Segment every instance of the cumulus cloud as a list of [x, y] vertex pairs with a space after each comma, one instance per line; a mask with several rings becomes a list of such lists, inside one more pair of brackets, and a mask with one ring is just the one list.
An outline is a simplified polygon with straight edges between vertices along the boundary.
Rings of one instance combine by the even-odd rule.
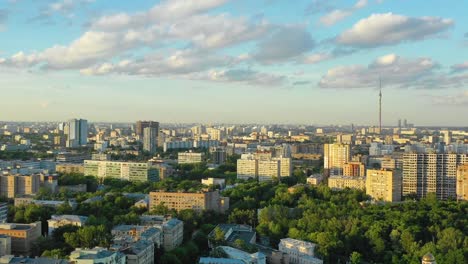
[[330, 3], [330, 1], [320, 0], [313, 0], [306, 8], [306, 9], [305, 13], [311, 15], [326, 12], [328, 12], [333, 9], [333, 7]]
[[333, 55], [330, 53], [316, 53], [314, 54], [306, 55], [301, 61], [302, 63], [309, 64], [315, 64], [333, 58]]
[[351, 10], [346, 10], [336, 9], [325, 15], [320, 18], [320, 22], [325, 25], [327, 26], [331, 26], [344, 19], [353, 14]]
[[379, 77], [381, 77], [386, 86], [393, 86], [404, 87], [409, 86], [413, 83], [426, 76], [430, 76], [438, 65], [429, 58], [406, 59], [394, 54], [388, 54], [377, 59], [371, 64], [366, 67], [360, 65], [342, 66], [331, 69], [320, 79], [319, 86], [323, 88], [373, 88], [378, 87]]
[[415, 41], [433, 37], [445, 31], [454, 25], [453, 20], [434, 17], [410, 17], [389, 13], [383, 14], [374, 14], [357, 22], [352, 28], [342, 33], [336, 38], [336, 42], [340, 44], [354, 47], [365, 48], [396, 44], [408, 41]]
[[70, 19], [74, 16], [74, 12], [76, 11], [78, 7], [84, 7], [89, 4], [95, 2], [95, 0], [59, 0], [48, 4], [48, 5], [43, 6], [38, 14], [30, 18], [28, 22], [35, 22], [52, 23], [52, 17], [57, 14], [59, 14]]
[[265, 64], [279, 62], [295, 58], [301, 55], [315, 47], [315, 43], [311, 35], [306, 28], [297, 26], [295, 27], [282, 27], [277, 30], [269, 37], [258, 44], [257, 50], [253, 55], [253, 59]]
[[354, 5], [353, 7], [345, 9], [335, 9], [323, 16], [319, 19], [320, 23], [327, 26], [331, 26], [348, 17], [358, 10], [365, 7], [368, 3], [367, 0], [358, 0]]
[[232, 57], [219, 55], [213, 53], [209, 53], [199, 50], [177, 50], [167, 55], [161, 52], [147, 55], [141, 59], [131, 60], [123, 60], [117, 63], [105, 63], [86, 68], [81, 70], [81, 73], [85, 75], [100, 75], [112, 73], [118, 74], [139, 75], [156, 77], [161, 76], [182, 75], [205, 71], [213, 68], [230, 66], [235, 64], [236, 59]]

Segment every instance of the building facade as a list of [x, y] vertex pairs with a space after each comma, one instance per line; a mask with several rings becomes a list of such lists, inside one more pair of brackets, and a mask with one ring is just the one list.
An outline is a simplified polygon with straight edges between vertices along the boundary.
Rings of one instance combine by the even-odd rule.
[[145, 128], [150, 127], [156, 129], [156, 131], [159, 131], [159, 122], [151, 121], [137, 121], [136, 124], [135, 131], [136, 135], [140, 137], [141, 138], [143, 137], [144, 129]]
[[65, 131], [67, 136], [66, 147], [70, 148], [74, 148], [86, 145], [87, 144], [88, 130], [88, 125], [87, 120], [81, 119], [70, 119], [66, 125]]
[[150, 210], [161, 204], [165, 205], [169, 209], [173, 209], [177, 211], [187, 209], [191, 209], [197, 211], [207, 210], [211, 210], [222, 213], [226, 211], [229, 207], [229, 198], [220, 196], [219, 192], [218, 190], [210, 192], [189, 193], [183, 192], [150, 192], [150, 196], [149, 205]]
[[84, 160], [84, 174], [100, 178], [102, 179], [107, 178], [114, 178], [123, 180], [139, 182], [152, 181], [157, 181], [159, 177], [159, 169], [151, 165], [151, 163], [124, 162], [114, 161], [104, 161]]
[[336, 143], [334, 144], [324, 144], [324, 167], [326, 174], [331, 175], [343, 175], [343, 169], [345, 163], [350, 161], [351, 153], [350, 149], [350, 145], [346, 144]]
[[315, 252], [316, 244], [309, 242], [294, 239], [290, 238], [285, 238], [280, 240], [278, 247], [279, 251], [286, 253], [289, 257], [289, 264], [323, 264], [323, 261], [315, 257]]
[[328, 184], [329, 188], [334, 189], [338, 189], [336, 190], [347, 188], [355, 189], [364, 190], [366, 186], [366, 178], [364, 177], [341, 176], [330, 176], [328, 180]]
[[28, 195], [32, 195], [36, 194], [39, 190], [40, 186], [40, 174], [33, 174], [31, 175], [0, 175], [0, 196], [10, 198], [14, 198], [17, 196]]
[[199, 163], [203, 162], [204, 158], [204, 153], [186, 152], [179, 152], [178, 155], [178, 164], [192, 164]]
[[148, 152], [151, 153], [155, 153], [157, 149], [158, 133], [158, 129], [156, 128], [151, 127], [147, 127], [143, 129], [143, 150]]
[[426, 197], [427, 194], [434, 193], [438, 199], [446, 199], [450, 197], [456, 198], [457, 167], [462, 164], [468, 163], [468, 154], [446, 154], [424, 153], [406, 153], [403, 157], [403, 195], [415, 195], [419, 198]]
[[366, 176], [366, 169], [365, 164], [361, 162], [351, 161], [349, 162], [344, 163], [343, 168], [343, 175], [348, 176], [358, 177], [362, 177]]
[[401, 201], [402, 185], [401, 175], [398, 171], [392, 170], [387, 170], [383, 169], [379, 170], [368, 169], [367, 171], [366, 182], [366, 194], [370, 195], [373, 199], [377, 200], [381, 200], [391, 202], [396, 202]]
[[32, 250], [33, 244], [41, 235], [41, 221], [29, 224], [9, 223], [0, 224], [0, 235], [5, 235], [11, 237], [11, 252], [16, 255], [30, 255]]
[[88, 218], [88, 217], [84, 216], [74, 215], [53, 215], [52, 214], [51, 219], [47, 220], [48, 224], [48, 235], [50, 236], [53, 234], [54, 230], [60, 227], [67, 225], [71, 225], [79, 227], [81, 227], [85, 225]]
[[468, 201], [468, 164], [462, 164], [464, 165], [460, 165], [457, 169], [457, 176], [456, 189], [457, 199], [459, 200], [463, 200]]

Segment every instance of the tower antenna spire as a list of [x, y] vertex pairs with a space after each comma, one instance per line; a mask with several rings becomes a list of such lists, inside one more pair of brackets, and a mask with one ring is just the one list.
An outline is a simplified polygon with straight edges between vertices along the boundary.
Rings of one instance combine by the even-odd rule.
[[382, 87], [381, 76], [379, 76], [379, 133], [382, 134]]

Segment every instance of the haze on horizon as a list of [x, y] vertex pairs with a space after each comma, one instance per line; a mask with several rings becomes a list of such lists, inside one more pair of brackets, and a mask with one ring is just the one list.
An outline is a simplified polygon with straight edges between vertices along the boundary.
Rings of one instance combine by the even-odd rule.
[[174, 123], [220, 122], [231, 123], [342, 124], [378, 125], [378, 80], [381, 75], [383, 86], [383, 126], [395, 125], [399, 117], [419, 126], [468, 126], [468, 120], [462, 115], [468, 111], [468, 20], [466, 13], [468, 2], [381, 0], [334, 1], [316, 0], [299, 0], [293, 5], [283, 0], [195, 0], [129, 1], [93, 0], [6, 0], [0, 2], [0, 89], [3, 101], [0, 105], [0, 121], [55, 121], [82, 117], [94, 122], [131, 122], [148, 119]]

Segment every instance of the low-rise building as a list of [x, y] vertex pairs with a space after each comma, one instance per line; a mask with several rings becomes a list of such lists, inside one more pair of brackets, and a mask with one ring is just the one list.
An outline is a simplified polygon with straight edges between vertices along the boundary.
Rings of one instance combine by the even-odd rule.
[[312, 174], [314, 175], [310, 175], [307, 179], [307, 183], [311, 185], [315, 185], [315, 186], [320, 184], [324, 179], [324, 176], [321, 174]]
[[259, 252], [258, 252], [251, 254], [247, 252], [231, 247], [227, 246], [221, 246], [217, 248], [219, 248], [223, 250], [229, 258], [238, 260], [242, 260], [244, 264], [266, 264], [266, 257], [263, 253]]
[[211, 210], [222, 213], [226, 211], [229, 207], [229, 197], [221, 197], [219, 192], [217, 189], [216, 191], [208, 192], [189, 193], [183, 192], [150, 192], [150, 197], [149, 204], [150, 210], [161, 204], [165, 205], [169, 209], [173, 209], [177, 211], [187, 209], [191, 209], [197, 211], [207, 210]]
[[328, 184], [329, 188], [338, 190], [341, 189], [347, 188], [364, 190], [365, 188], [366, 182], [366, 178], [364, 177], [343, 176], [342, 176], [330, 176], [328, 180]]
[[183, 225], [184, 227], [183, 221], [178, 219], [164, 216], [154, 215], [141, 215], [140, 218], [141, 224], [145, 226], [151, 226], [159, 229], [162, 233], [162, 244], [163, 248], [167, 251], [174, 249], [183, 243]]
[[[209, 238], [215, 236], [215, 231], [218, 227], [224, 234], [224, 239], [228, 244], [232, 244], [238, 239], [242, 240], [247, 244], [255, 244], [256, 240], [256, 233], [254, 229], [248, 225], [232, 224], [219, 224], [216, 228], [211, 231], [208, 235]], [[210, 249], [214, 247], [209, 240]]]
[[125, 245], [117, 246], [112, 247], [113, 250], [118, 251], [126, 256], [126, 264], [154, 264], [154, 260], [155, 244], [150, 241], [143, 240], [139, 240], [139, 241]]
[[110, 161], [86, 160], [84, 162], [84, 174], [100, 178], [102, 179], [107, 178], [114, 178], [122, 180], [142, 182], [149, 181], [157, 181], [159, 178], [159, 170], [153, 166], [149, 162], [145, 163], [130, 162]]
[[71, 252], [70, 257], [71, 262], [78, 264], [126, 264], [126, 256], [120, 252], [110, 251], [106, 249], [98, 247], [91, 249], [84, 249], [78, 248], [74, 250], [76, 251]]
[[83, 164], [69, 163], [58, 163], [56, 166], [56, 172], [66, 174], [76, 173], [83, 174], [84, 172], [84, 166]]
[[77, 215], [53, 215], [52, 214], [51, 219], [47, 220], [48, 224], [48, 236], [52, 235], [55, 229], [66, 225], [71, 225], [81, 227], [85, 225], [88, 218], [89, 217]]
[[0, 235], [5, 235], [11, 237], [11, 252], [17, 255], [30, 255], [33, 244], [41, 235], [41, 222], [39, 221], [34, 223], [29, 224], [9, 223], [0, 224]]
[[309, 242], [294, 239], [290, 238], [285, 238], [280, 240], [278, 247], [280, 251], [288, 254], [289, 258], [289, 264], [323, 264], [323, 260], [316, 258], [315, 254], [315, 250], [316, 244]]

